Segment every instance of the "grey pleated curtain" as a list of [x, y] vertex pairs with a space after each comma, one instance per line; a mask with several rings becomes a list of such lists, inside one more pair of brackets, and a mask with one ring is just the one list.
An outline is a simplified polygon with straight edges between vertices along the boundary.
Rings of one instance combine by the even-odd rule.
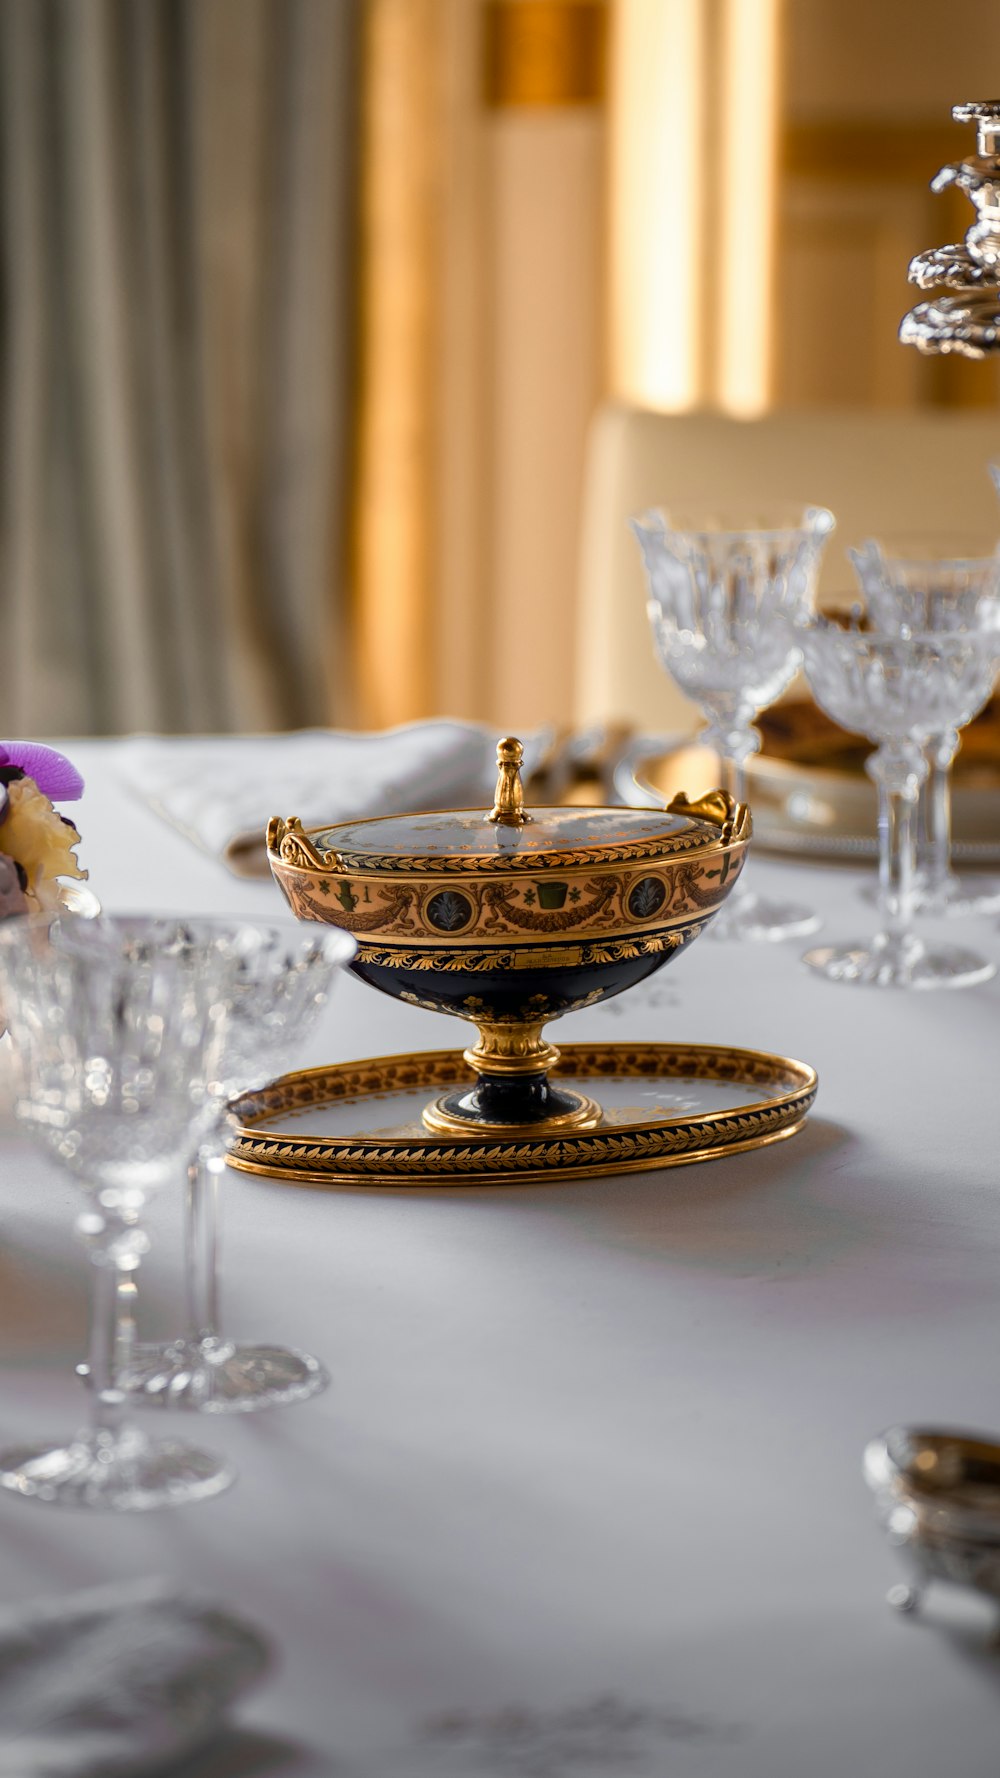
[[233, 730], [308, 724], [342, 716], [335, 689], [344, 622], [343, 568], [351, 357], [352, 215], [358, 35], [355, 0], [0, 0], [0, 596], [4, 734]]

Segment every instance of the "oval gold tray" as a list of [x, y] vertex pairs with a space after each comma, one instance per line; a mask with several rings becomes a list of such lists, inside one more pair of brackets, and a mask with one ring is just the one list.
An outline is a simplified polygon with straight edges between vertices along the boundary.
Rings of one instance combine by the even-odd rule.
[[235, 1168], [299, 1184], [332, 1187], [482, 1186], [599, 1176], [685, 1164], [755, 1148], [789, 1137], [798, 1130], [818, 1091], [816, 1072], [806, 1064], [774, 1054], [726, 1047], [656, 1043], [580, 1043], [563, 1045], [556, 1073], [566, 1078], [600, 1083], [595, 1090], [606, 1115], [598, 1128], [559, 1138], [448, 1136], [430, 1135], [420, 1123], [420, 1109], [431, 1092], [469, 1079], [461, 1051], [420, 1052], [329, 1066], [287, 1075], [234, 1105], [241, 1126], [228, 1160]]

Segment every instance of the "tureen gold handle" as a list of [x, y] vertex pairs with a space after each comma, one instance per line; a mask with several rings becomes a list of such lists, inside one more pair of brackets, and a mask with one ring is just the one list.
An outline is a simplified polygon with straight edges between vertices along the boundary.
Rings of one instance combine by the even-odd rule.
[[523, 790], [520, 774], [520, 769], [524, 752], [522, 743], [516, 738], [508, 737], [500, 740], [497, 746], [497, 758], [498, 772], [493, 809], [486, 815], [489, 822], [519, 827], [532, 819], [523, 807]]
[[287, 819], [273, 817], [269, 820], [266, 831], [266, 843], [268, 852], [275, 855], [283, 862], [301, 869], [329, 869], [332, 863], [331, 855], [316, 848], [303, 828], [300, 818], [292, 816]]
[[747, 805], [737, 801], [726, 791], [718, 789], [706, 793], [696, 800], [690, 800], [684, 792], [679, 792], [667, 806], [667, 812], [702, 820], [720, 828], [723, 842], [748, 838], [750, 833], [750, 812]]

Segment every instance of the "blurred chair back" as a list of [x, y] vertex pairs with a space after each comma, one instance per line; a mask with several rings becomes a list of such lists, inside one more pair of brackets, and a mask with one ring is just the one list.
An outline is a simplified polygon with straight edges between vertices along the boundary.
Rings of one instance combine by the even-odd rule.
[[646, 591], [638, 546], [627, 527], [627, 517], [647, 507], [710, 504], [724, 513], [796, 500], [831, 507], [838, 524], [825, 552], [819, 597], [834, 603], [848, 603], [855, 584], [844, 550], [869, 535], [915, 530], [968, 533], [972, 541], [1000, 536], [1000, 508], [988, 474], [988, 462], [1000, 459], [1000, 417], [989, 412], [792, 410], [748, 421], [712, 414], [666, 415], [606, 404], [592, 420], [584, 485], [577, 615], [576, 719], [625, 721], [647, 730], [689, 732], [698, 726], [698, 714], [655, 663], [645, 610]]

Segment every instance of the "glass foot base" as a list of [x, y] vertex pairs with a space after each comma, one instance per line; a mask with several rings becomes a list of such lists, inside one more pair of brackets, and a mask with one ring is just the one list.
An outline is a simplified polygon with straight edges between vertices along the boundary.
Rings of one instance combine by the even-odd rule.
[[213, 1413], [239, 1413], [306, 1400], [326, 1387], [330, 1377], [320, 1361], [308, 1354], [276, 1346], [178, 1342], [167, 1346], [139, 1345], [131, 1353], [124, 1380], [130, 1398], [138, 1404]]
[[121, 1512], [150, 1510], [210, 1498], [230, 1487], [237, 1477], [234, 1469], [217, 1456], [168, 1439], [151, 1439], [131, 1428], [119, 1433], [83, 1431], [67, 1446], [28, 1446], [0, 1452], [0, 1486], [12, 1493], [50, 1505]]
[[[951, 876], [942, 890], [934, 891], [922, 886], [919, 879], [914, 891], [913, 906], [917, 913], [931, 917], [965, 917], [1000, 912], [1000, 883], [996, 878]], [[863, 899], [877, 906], [882, 906], [882, 893], [878, 883], [874, 882], [861, 891]]]
[[832, 981], [880, 987], [894, 987], [910, 989], [938, 989], [970, 987], [991, 979], [996, 972], [995, 966], [976, 953], [954, 946], [927, 946], [915, 939], [904, 941], [883, 933], [871, 939], [813, 948], [802, 959], [812, 970]]
[[915, 905], [920, 913], [950, 917], [964, 917], [1000, 912], [1000, 882], [995, 878], [952, 875], [939, 892], [935, 893], [917, 888]]
[[768, 942], [807, 937], [819, 929], [821, 922], [819, 915], [801, 904], [772, 901], [753, 892], [733, 895], [708, 926], [709, 935], [721, 939], [739, 939]]

